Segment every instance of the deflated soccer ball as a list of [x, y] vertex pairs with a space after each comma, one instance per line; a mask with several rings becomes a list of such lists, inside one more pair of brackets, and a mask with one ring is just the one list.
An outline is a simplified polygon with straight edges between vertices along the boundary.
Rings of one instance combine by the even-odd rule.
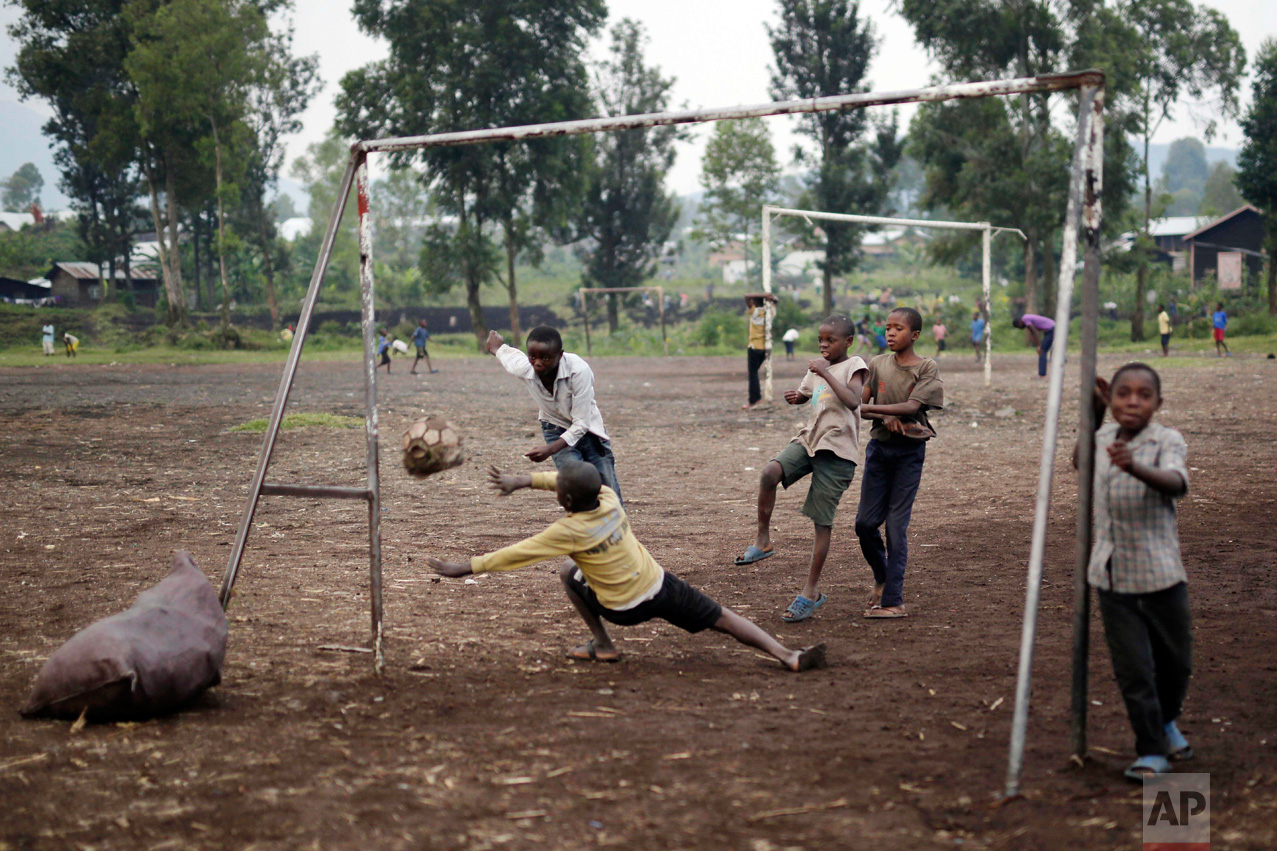
[[459, 465], [463, 462], [462, 442], [459, 430], [454, 425], [440, 417], [430, 417], [413, 423], [403, 435], [403, 463], [410, 475], [422, 478]]

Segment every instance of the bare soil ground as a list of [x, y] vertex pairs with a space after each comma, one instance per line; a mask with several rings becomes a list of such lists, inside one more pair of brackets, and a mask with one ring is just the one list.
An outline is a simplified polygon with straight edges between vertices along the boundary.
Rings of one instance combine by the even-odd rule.
[[[830, 601], [812, 621], [790, 627], [778, 619], [805, 574], [813, 530], [798, 511], [806, 486], [780, 496], [774, 524], [778, 556], [746, 568], [731, 563], [751, 538], [758, 469], [791, 438], [801, 413], [784, 405], [742, 414], [744, 358], [597, 359], [597, 386], [635, 531], [662, 564], [796, 645], [828, 642], [830, 668], [793, 676], [719, 634], [686, 635], [664, 624], [616, 630], [626, 659], [619, 665], [569, 663], [562, 653], [584, 637], [550, 564], [466, 582], [433, 580], [425, 555], [461, 558], [515, 541], [546, 526], [559, 510], [547, 493], [498, 498], [483, 485], [486, 465], [527, 469], [521, 453], [540, 440], [531, 400], [489, 357], [443, 362], [437, 376], [380, 375], [388, 672], [374, 677], [369, 655], [323, 648], [368, 645], [366, 509], [362, 505], [267, 497], [258, 514], [229, 615], [231, 632], [223, 683], [186, 712], [146, 723], [90, 725], [21, 720], [16, 713], [44, 659], [80, 627], [123, 608], [165, 574], [173, 550], [189, 549], [214, 583], [220, 582], [262, 438], [227, 429], [269, 412], [281, 366], [58, 366], [0, 372], [1, 480], [7, 508], [0, 553], [0, 849], [587, 848], [1131, 848], [1140, 845], [1139, 789], [1119, 776], [1133, 748], [1097, 621], [1092, 632], [1091, 762], [1070, 767], [1068, 729], [1075, 477], [1066, 460], [1074, 438], [1076, 389], [1067, 391], [1056, 469], [1023, 799], [995, 808], [1003, 784], [1045, 398], [1029, 357], [999, 357], [992, 390], [963, 356], [941, 361], [948, 395], [913, 516], [905, 621], [869, 622], [860, 617], [871, 580], [852, 533], [858, 483], [842, 502], [825, 584]], [[1277, 547], [1275, 499], [1277, 368], [1271, 360], [1175, 360], [1165, 370], [1164, 422], [1185, 434], [1193, 479], [1179, 521], [1196, 623], [1196, 672], [1183, 725], [1199, 756], [1184, 768], [1211, 774], [1215, 847], [1260, 849], [1277, 845]], [[271, 480], [358, 485], [365, 458], [362, 431], [308, 429], [284, 432]], [[468, 437], [468, 463], [422, 484], [398, 465], [398, 433], [422, 413], [446, 413]], [[356, 362], [304, 363], [290, 410], [362, 415], [362, 391]], [[777, 363], [777, 392], [798, 381], [804, 362]]]

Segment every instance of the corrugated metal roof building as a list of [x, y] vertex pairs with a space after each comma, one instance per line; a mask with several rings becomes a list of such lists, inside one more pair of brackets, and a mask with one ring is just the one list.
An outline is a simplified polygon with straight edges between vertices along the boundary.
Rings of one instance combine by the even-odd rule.
[[[51, 281], [51, 294], [63, 305], [74, 307], [89, 307], [100, 304], [104, 295], [102, 283], [104, 276], [96, 263], [72, 261], [55, 263], [46, 277]], [[133, 294], [138, 306], [153, 307], [158, 302], [159, 280], [155, 269], [147, 267], [130, 269], [130, 280], [126, 281], [123, 270], [117, 268], [114, 279], [117, 287], [125, 287]]]

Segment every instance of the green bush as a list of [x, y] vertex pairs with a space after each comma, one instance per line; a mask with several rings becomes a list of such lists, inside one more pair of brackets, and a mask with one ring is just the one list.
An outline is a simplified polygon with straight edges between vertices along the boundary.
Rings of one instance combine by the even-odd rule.
[[704, 313], [699, 321], [694, 341], [700, 345], [708, 347], [715, 347], [721, 345], [732, 345], [737, 341], [742, 348], [746, 342], [747, 319], [745, 315], [716, 310], [711, 310]]

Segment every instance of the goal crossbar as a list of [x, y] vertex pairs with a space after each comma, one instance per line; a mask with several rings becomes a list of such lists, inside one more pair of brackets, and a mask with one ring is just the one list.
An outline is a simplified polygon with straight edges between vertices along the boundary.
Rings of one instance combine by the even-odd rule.
[[[986, 319], [991, 319], [991, 238], [997, 232], [1014, 232], [1027, 239], [1024, 233], [1018, 228], [991, 225], [987, 222], [959, 222], [935, 220], [911, 219], [783, 208], [772, 205], [763, 205], [761, 226], [763, 290], [771, 293], [771, 223], [774, 218], [785, 216], [802, 218], [810, 224], [812, 219], [882, 226], [897, 226], [982, 232], [982, 287]], [[987, 388], [992, 383], [991, 360], [992, 330], [986, 323], [985, 332], [984, 384]], [[773, 366], [769, 357], [765, 365], [763, 398], [771, 400], [773, 396]], [[765, 329], [766, 346], [770, 351], [772, 339], [772, 321], [768, 316]]]
[[[371, 614], [374, 667], [379, 673], [384, 667], [380, 543], [379, 430], [375, 372], [374, 299], [368, 158], [373, 153], [617, 131], [648, 127], [912, 103], [928, 103], [1020, 94], [1078, 90], [1077, 127], [1057, 282], [1056, 344], [1061, 354], [1066, 348], [1080, 233], [1085, 235], [1082, 340], [1080, 364], [1077, 541], [1079, 567], [1075, 572], [1073, 722], [1075, 755], [1085, 751], [1086, 642], [1090, 600], [1085, 583], [1085, 566], [1090, 548], [1094, 413], [1090, 402], [1094, 384], [1097, 331], [1105, 76], [1102, 71], [1090, 70], [1058, 74], [933, 86], [886, 92], [867, 92], [756, 105], [678, 111], [369, 140], [354, 143], [336, 196], [274, 403], [219, 595], [224, 607], [228, 605], [258, 503], [268, 491], [263, 487], [322, 283], [330, 261], [345, 205], [352, 190], [357, 193], [365, 399]], [[1018, 792], [1027, 720], [1029, 687], [1064, 370], [1064, 356], [1052, 358], [1031, 546], [1006, 789], [1007, 798]], [[287, 483], [273, 483], [268, 493], [285, 495]]]

